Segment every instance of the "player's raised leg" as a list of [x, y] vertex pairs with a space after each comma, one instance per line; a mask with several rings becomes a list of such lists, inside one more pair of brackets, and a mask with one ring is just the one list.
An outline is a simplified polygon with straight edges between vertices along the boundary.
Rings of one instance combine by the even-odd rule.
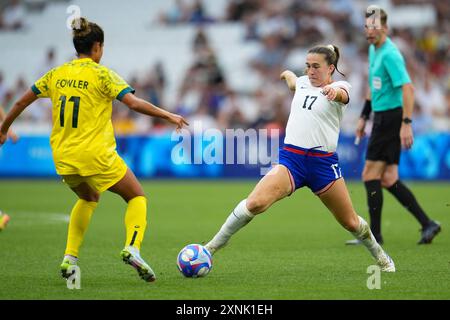
[[[67, 243], [64, 257], [60, 267], [62, 276], [66, 278], [70, 276], [67, 272], [70, 265], [76, 265], [78, 260], [79, 250], [83, 242], [84, 236], [90, 222], [93, 213], [99, 201], [99, 194], [86, 183], [82, 182], [78, 186], [70, 188], [78, 195], [79, 199], [74, 206], [71, 213], [68, 230]], [[65, 178], [69, 180], [69, 177]]]
[[217, 234], [204, 246], [213, 254], [219, 249], [225, 246], [233, 234], [234, 234], [252, 220], [254, 216], [263, 212], [269, 208], [272, 204], [292, 193], [292, 186], [289, 171], [284, 165], [277, 165], [271, 169], [269, 173], [262, 178], [247, 198], [241, 201], [228, 217]]
[[382, 271], [389, 272], [395, 272], [395, 265], [391, 258], [388, 256], [377, 242], [365, 220], [357, 215], [354, 209], [343, 178], [342, 178], [335, 181], [333, 185], [328, 190], [318, 195], [322, 201], [333, 214], [338, 222], [346, 229], [351, 232], [354, 236], [364, 244], [376, 260]]
[[147, 214], [147, 200], [141, 185], [131, 170], [127, 169], [125, 176], [117, 183], [109, 189], [109, 191], [119, 194], [128, 204], [125, 216], [126, 237], [125, 248], [121, 251], [121, 256], [124, 262], [134, 267], [137, 271], [142, 279], [149, 282], [156, 280], [156, 277], [154, 272], [148, 264], [144, 261], [140, 255], [140, 249], [144, 236], [147, 224], [146, 218]]

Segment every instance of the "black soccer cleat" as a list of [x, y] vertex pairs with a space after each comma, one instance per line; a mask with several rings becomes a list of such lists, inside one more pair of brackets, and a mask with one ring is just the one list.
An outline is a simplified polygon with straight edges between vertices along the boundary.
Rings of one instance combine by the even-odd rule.
[[434, 221], [430, 221], [430, 222], [426, 227], [422, 229], [422, 234], [421, 238], [418, 243], [419, 244], [430, 244], [435, 236], [441, 231], [441, 227], [440, 224]]

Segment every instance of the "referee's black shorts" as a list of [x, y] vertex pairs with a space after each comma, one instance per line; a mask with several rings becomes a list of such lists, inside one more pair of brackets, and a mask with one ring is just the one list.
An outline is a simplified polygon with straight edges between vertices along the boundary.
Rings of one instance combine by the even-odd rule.
[[400, 130], [402, 122], [402, 116], [403, 110], [401, 106], [397, 108], [380, 112], [374, 112], [375, 116], [374, 117], [372, 132], [370, 137], [366, 156], [366, 160], [377, 161], [383, 161], [389, 164], [399, 164], [401, 149]]

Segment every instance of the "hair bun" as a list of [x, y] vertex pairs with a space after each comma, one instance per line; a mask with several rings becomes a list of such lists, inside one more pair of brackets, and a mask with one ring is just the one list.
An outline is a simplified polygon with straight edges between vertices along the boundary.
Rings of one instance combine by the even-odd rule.
[[84, 17], [81, 17], [73, 19], [71, 26], [73, 31], [73, 36], [76, 37], [84, 36], [88, 34], [91, 30], [89, 21], [85, 18]]

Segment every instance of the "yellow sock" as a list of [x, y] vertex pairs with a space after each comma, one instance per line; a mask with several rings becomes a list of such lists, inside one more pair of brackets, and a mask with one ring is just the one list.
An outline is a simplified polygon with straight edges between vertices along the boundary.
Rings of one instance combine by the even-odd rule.
[[125, 217], [126, 235], [126, 241], [125, 246], [133, 246], [140, 250], [141, 243], [143, 239], [146, 227], [146, 223], [147, 201], [144, 196], [139, 196], [134, 198], [129, 201]]
[[90, 202], [80, 199], [79, 199], [73, 208], [71, 213], [69, 226], [68, 231], [67, 245], [65, 253], [67, 255], [78, 257], [79, 249], [81, 245], [92, 215], [97, 205], [97, 202]]

